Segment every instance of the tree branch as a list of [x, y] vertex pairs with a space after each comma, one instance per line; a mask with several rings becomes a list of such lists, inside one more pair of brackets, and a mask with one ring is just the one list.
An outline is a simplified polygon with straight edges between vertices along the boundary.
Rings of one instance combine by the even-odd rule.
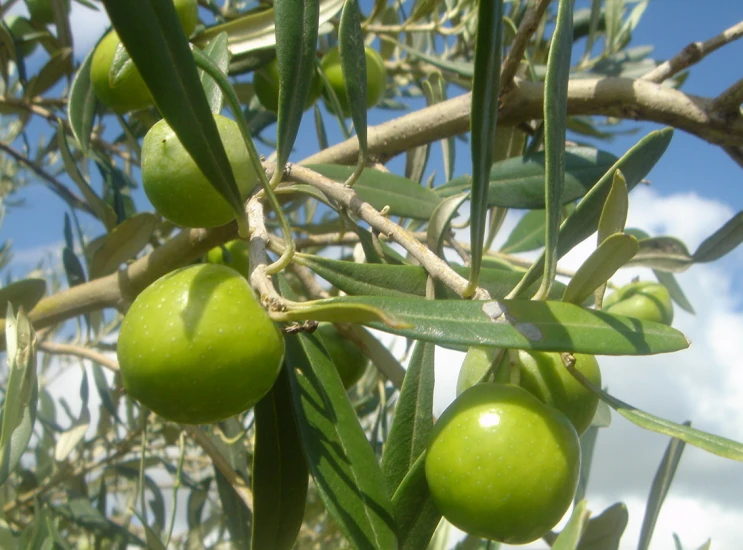
[[113, 372], [119, 372], [119, 366], [117, 361], [97, 351], [87, 347], [70, 344], [58, 343], [48, 341], [44, 341], [39, 344], [39, 349], [45, 352], [52, 354], [71, 355], [93, 361]]
[[[645, 80], [622, 78], [574, 79], [568, 86], [568, 115], [603, 115], [625, 119], [650, 121], [668, 125], [685, 131], [713, 144], [729, 146], [743, 146], [743, 117], [721, 120], [714, 108], [714, 100], [692, 95]], [[418, 146], [467, 132], [469, 125], [471, 94], [466, 93], [449, 100], [430, 106], [368, 129], [369, 154], [390, 157]], [[514, 126], [524, 122], [542, 119], [544, 90], [542, 82], [531, 82], [516, 78], [512, 89], [502, 96], [499, 124]], [[358, 153], [358, 140], [354, 137], [306, 158], [301, 164], [318, 163], [354, 164]]]
[[743, 35], [743, 20], [718, 35], [704, 42], [693, 42], [689, 44], [675, 56], [661, 64], [642, 77], [643, 80], [656, 83], [661, 83], [701, 60], [708, 55], [721, 47], [742, 37]]
[[551, 0], [539, 0], [536, 5], [530, 7], [522, 20], [507, 57], [503, 64], [501, 72], [501, 94], [510, 90], [524, 54], [532, 36], [538, 27], [541, 20]]
[[719, 95], [714, 101], [714, 109], [723, 117], [734, 116], [736, 115], [740, 118], [740, 108], [743, 101], [743, 79], [740, 79], [733, 84]]

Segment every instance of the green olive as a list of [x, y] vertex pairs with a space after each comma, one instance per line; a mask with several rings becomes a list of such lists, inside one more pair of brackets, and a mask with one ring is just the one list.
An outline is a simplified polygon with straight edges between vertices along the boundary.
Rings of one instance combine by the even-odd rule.
[[[372, 48], [366, 46], [365, 51], [367, 91], [367, 108], [372, 108], [380, 102], [384, 95], [386, 87], [387, 74], [384, 65], [384, 61], [378, 52]], [[321, 66], [341, 106], [343, 116], [350, 117], [349, 104], [341, 65], [339, 48], [335, 47], [327, 52], [321, 61]], [[331, 108], [326, 96], [326, 102]]]
[[[142, 143], [141, 166], [143, 186], [146, 194], [153, 206], [166, 218], [176, 224], [186, 227], [214, 227], [226, 224], [235, 219], [235, 213], [229, 203], [209, 182], [166, 121], [162, 119], [148, 131]], [[242, 197], [245, 200], [255, 187], [258, 179], [237, 123], [221, 115], [214, 115], [215, 122]]]
[[673, 304], [669, 293], [665, 286], [658, 283], [643, 281], [639, 281], [622, 287], [607, 298], [602, 305], [605, 312], [671, 325], [673, 319]]
[[211, 249], [207, 254], [207, 262], [214, 264], [222, 264], [233, 268], [247, 278], [249, 275], [249, 243], [244, 240], [237, 239], [229, 242], [222, 246]]
[[369, 362], [367, 358], [356, 345], [339, 334], [333, 323], [320, 323], [317, 328], [317, 332], [320, 336], [326, 349], [338, 371], [344, 386], [347, 390], [359, 381], [367, 369]]
[[575, 493], [580, 469], [580, 446], [578, 436], [569, 420], [557, 410], [544, 404], [522, 388], [508, 384], [476, 384], [464, 392], [449, 406], [435, 424], [425, 462], [425, 474], [433, 500], [445, 518], [455, 526], [472, 535], [509, 544], [524, 544], [540, 538], [559, 521], [568, 509]]
[[232, 269], [222, 265], [200, 264], [179, 269], [166, 275], [145, 289], [136, 299], [127, 313], [121, 327], [117, 350], [123, 384], [129, 395], [168, 420], [190, 424], [217, 422], [246, 410], [251, 407], [265, 395], [275, 382], [283, 361], [284, 339], [261, 305], [245, 278]]
[[[256, 71], [253, 78], [253, 89], [261, 105], [267, 110], [274, 113], [278, 113], [279, 80], [278, 61], [275, 59]], [[321, 79], [317, 73], [313, 73], [313, 76], [308, 97], [305, 105], [305, 109], [309, 108], [315, 103], [322, 93], [322, 83]]]

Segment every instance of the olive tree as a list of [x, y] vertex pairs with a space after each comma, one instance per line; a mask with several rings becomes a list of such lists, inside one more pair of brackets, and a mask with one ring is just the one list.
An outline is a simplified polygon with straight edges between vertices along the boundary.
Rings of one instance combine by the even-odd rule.
[[[685, 443], [734, 460], [743, 460], [743, 445], [637, 409], [604, 391], [594, 356], [667, 354], [689, 347], [686, 337], [671, 326], [673, 307], [692, 308], [673, 274], [720, 258], [740, 244], [741, 216], [728, 220], [693, 252], [674, 236], [651, 237], [640, 228], [625, 228], [630, 192], [650, 173], [677, 131], [717, 145], [743, 166], [743, 78], [713, 98], [684, 92], [684, 76], [710, 53], [743, 36], [743, 21], [712, 37], [701, 36], [669, 60], [657, 60], [630, 42], [648, 1], [596, 0], [578, 10], [570, 0], [374, 0], [200, 1], [139, 0], [77, 1], [83, 9], [105, 8], [115, 30], [81, 61], [74, 58], [68, 1], [27, 0], [31, 20], [6, 19], [0, 28], [3, 194], [6, 209], [22, 184], [40, 182], [65, 202], [57, 222], [65, 231], [60, 263], [7, 277], [1, 293], [5, 353], [0, 451], [0, 545], [4, 548], [412, 548], [447, 547], [443, 517], [470, 533], [462, 548], [489, 548], [487, 539], [522, 543], [537, 539], [565, 548], [617, 548], [628, 517], [621, 503], [591, 517], [583, 499], [594, 443], [609, 409], [671, 441], [660, 468], [666, 479], [651, 492], [641, 546], [647, 542]], [[269, 345], [218, 284], [205, 287], [194, 269], [216, 273], [258, 300], [262, 327], [268, 318], [281, 334], [274, 366], [245, 359]], [[466, 352], [455, 403], [436, 424], [433, 416], [434, 350], [436, 346]], [[643, 135], [619, 157], [597, 146], [621, 121], [653, 121], [666, 127]], [[611, 294], [613, 274], [626, 266], [650, 266], [657, 278]], [[557, 260], [590, 236], [596, 248], [574, 274], [558, 270]], [[78, 375], [83, 367], [79, 391], [56, 403], [47, 389], [50, 379]], [[166, 286], [175, 274], [191, 273], [177, 303], [163, 292], [142, 305], [155, 283]], [[257, 403], [235, 416], [221, 402], [262, 384]], [[211, 424], [198, 424], [176, 401], [219, 412]], [[502, 247], [493, 246], [509, 211], [524, 213]], [[215, 341], [201, 357], [179, 348], [204, 333]], [[119, 336], [153, 329], [150, 348], [130, 339], [116, 354]], [[132, 198], [142, 183], [156, 209], [138, 211]], [[219, 202], [227, 220], [190, 223]], [[161, 387], [144, 393], [131, 382], [133, 369]], [[217, 363], [236, 358], [242, 368], [210, 376]], [[574, 501], [571, 519], [560, 534], [553, 527]], [[154, 362], [155, 347], [161, 356], [178, 352], [180, 363]], [[25, 62], [35, 49], [44, 61], [32, 72]], [[367, 123], [368, 107], [387, 117], [380, 125]], [[12, 266], [10, 242], [0, 249], [2, 266]], [[146, 306], [171, 308], [167, 317], [148, 316]], [[299, 139], [314, 152], [303, 159], [294, 151]], [[483, 448], [511, 467], [505, 477]], [[170, 321], [183, 324], [177, 339], [166, 328]], [[98, 392], [100, 406], [91, 407], [90, 392]], [[234, 149], [248, 168], [238, 170]]]

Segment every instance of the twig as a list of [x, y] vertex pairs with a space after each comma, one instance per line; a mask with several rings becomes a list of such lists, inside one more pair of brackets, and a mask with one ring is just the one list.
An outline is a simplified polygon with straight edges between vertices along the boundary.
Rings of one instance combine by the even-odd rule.
[[[450, 268], [446, 262], [437, 256], [400, 226], [381, 214], [368, 203], [359, 198], [353, 189], [333, 181], [305, 167], [294, 165], [287, 169], [289, 179], [297, 182], [314, 186], [374, 228], [402, 246], [406, 250], [423, 266], [430, 275], [441, 281], [460, 296], [465, 295], [468, 284], [467, 280], [459, 275]], [[489, 295], [482, 289], [477, 289], [473, 299], [488, 299]]]
[[[612, 77], [608, 78], [574, 80], [569, 83], [567, 111], [569, 116], [582, 115], [605, 115], [623, 119], [650, 121], [673, 126], [714, 144], [732, 146], [743, 145], [743, 117], [722, 121], [713, 114], [713, 99], [688, 94], [646, 80]], [[469, 128], [471, 95], [466, 93], [368, 129], [369, 155], [383, 155], [389, 158], [415, 147], [467, 132]], [[544, 88], [542, 82], [529, 82], [516, 77], [512, 90], [501, 97], [502, 103], [498, 122], [504, 126], [517, 125], [528, 120], [541, 120], [543, 113]], [[301, 164], [332, 163], [353, 164], [358, 156], [358, 140], [354, 137], [306, 158]]]
[[94, 214], [86, 202], [75, 194], [50, 174], [17, 151], [4, 143], [0, 142], [0, 149], [10, 155], [18, 162], [22, 164], [48, 183], [51, 190], [71, 206], [92, 215]]
[[135, 439], [139, 434], [142, 428], [136, 427], [126, 435], [125, 439], [118, 443], [118, 449], [113, 453], [92, 464], [76, 463], [74, 466], [67, 461], [57, 467], [55, 473], [50, 476], [37, 487], [21, 495], [14, 500], [5, 504], [3, 508], [5, 516], [15, 509], [32, 503], [34, 500], [43, 495], [56, 486], [71, 479], [77, 478], [111, 462], [127, 453], [132, 449]]
[[721, 47], [742, 37], [743, 35], [743, 20], [718, 35], [710, 39], [703, 42], [693, 42], [689, 44], [675, 56], [661, 64], [642, 77], [642, 80], [657, 83], [661, 83], [701, 60], [708, 55]]
[[512, 43], [506, 59], [503, 64], [501, 72], [501, 94], [505, 93], [511, 88], [522, 59], [532, 36], [538, 27], [541, 20], [551, 0], [539, 0], [536, 5], [530, 7], [524, 16]]
[[282, 299], [276, 291], [266, 270], [270, 260], [266, 252], [270, 238], [265, 223], [263, 204], [254, 196], [248, 203], [247, 209], [248, 221], [250, 229], [249, 254], [250, 274], [249, 279], [251, 284], [261, 295], [262, 300], [268, 304], [270, 309], [281, 309]]
[[71, 344], [57, 343], [49, 341], [42, 341], [38, 347], [43, 351], [53, 354], [71, 355], [87, 359], [99, 364], [113, 372], [119, 372], [119, 366], [117, 361], [101, 353], [90, 348]]
[[[209, 230], [199, 229], [191, 229], [183, 231], [165, 244], [116, 273], [62, 291], [41, 300], [29, 314], [29, 319], [36, 330], [50, 326], [82, 314], [107, 308], [125, 309], [142, 290], [161, 276], [198, 258], [210, 249], [237, 237], [235, 223]], [[0, 335], [5, 334], [3, 325]]]

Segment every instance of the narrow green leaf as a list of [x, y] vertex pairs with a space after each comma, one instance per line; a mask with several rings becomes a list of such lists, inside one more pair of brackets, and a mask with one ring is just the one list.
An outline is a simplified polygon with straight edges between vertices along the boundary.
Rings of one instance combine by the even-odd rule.
[[63, 126], [61, 120], [58, 123], [60, 129], [57, 133], [57, 145], [61, 155], [68, 176], [74, 181], [94, 215], [102, 222], [108, 231], [116, 225], [116, 214], [110, 206], [94, 192], [80, 171], [76, 162], [69, 148], [65, 132], [61, 130]]
[[8, 375], [2, 412], [0, 439], [0, 484], [4, 483], [10, 474], [14, 471], [27, 447], [32, 435], [37, 412], [38, 398], [38, 386], [36, 368], [36, 336], [24, 312], [20, 309], [16, 317], [11, 305], [7, 303], [6, 316], [6, 344], [8, 367]]
[[635, 424], [645, 429], [676, 438], [684, 442], [695, 446], [724, 458], [743, 461], [743, 444], [723, 437], [714, 435], [685, 425], [681, 425], [655, 416], [649, 413], [640, 410], [610, 395], [594, 385], [580, 373], [571, 368], [571, 373], [584, 385], [620, 414]]
[[[426, 295], [426, 282], [429, 274], [420, 266], [381, 264], [359, 264], [348, 261], [335, 260], [319, 256], [300, 254], [295, 255], [296, 262], [307, 267], [347, 294], [362, 296], [422, 297]], [[520, 272], [495, 268], [482, 268], [479, 284], [494, 298], [504, 298], [516, 285], [523, 278]], [[453, 299], [458, 296], [442, 284], [437, 284], [437, 296]], [[565, 286], [560, 283], [554, 285], [551, 298], [556, 300], [561, 299]], [[464, 277], [468, 276], [468, 269], [460, 266], [452, 266], [452, 269]]]
[[693, 258], [690, 254], [685, 244], [675, 237], [661, 236], [638, 240], [639, 247], [638, 252], [629, 265], [649, 267], [661, 271], [682, 272], [689, 268], [694, 262]]
[[392, 502], [399, 535], [401, 550], [426, 550], [437, 527], [441, 521], [442, 515], [431, 497], [425, 474], [425, 453], [422, 453], [412, 465], [400, 483], [392, 498]]
[[[300, 2], [293, 0], [277, 0], [274, 4], [276, 27], [276, 51], [279, 75], [279, 89], [277, 135], [277, 165], [282, 168], [288, 160], [296, 138], [309, 94], [313, 75], [315, 71], [319, 13], [319, 0], [307, 0]], [[280, 168], [276, 173], [281, 176]]]
[[683, 309], [690, 313], [694, 314], [695, 312], [693, 307], [680, 286], [673, 274], [657, 270], [654, 270], [654, 274], [660, 283], [664, 285], [668, 290], [672, 300], [676, 303]]
[[[273, 8], [254, 12], [247, 13], [234, 20], [207, 28], [204, 32], [194, 38], [197, 43], [201, 45], [221, 32], [226, 32], [228, 36], [228, 46], [233, 56], [231, 71], [241, 71], [254, 68], [250, 63], [250, 58], [255, 56], [262, 50], [273, 48], [276, 44], [275, 23], [275, 14]], [[331, 20], [343, 6], [344, 0], [320, 0], [319, 23], [321, 25]]]
[[357, 137], [359, 145], [359, 155], [354, 175], [358, 176], [365, 166], [368, 146], [367, 137], [367, 73], [364, 37], [361, 27], [361, 14], [356, 0], [346, 0], [341, 13], [338, 35], [338, 42], [342, 74], [348, 101], [348, 107]]
[[396, 328], [377, 322], [368, 324], [373, 328], [414, 339], [418, 339], [442, 345], [463, 347], [484, 346], [551, 351], [563, 351], [602, 355], [645, 355], [675, 351], [688, 347], [689, 342], [679, 331], [666, 325], [614, 315], [562, 302], [521, 300], [466, 301], [458, 300], [428, 300], [416, 298], [363, 297], [341, 297], [318, 301], [318, 305], [325, 303], [364, 305], [381, 309], [401, 322], [409, 324], [408, 328]]
[[138, 518], [144, 528], [147, 545], [148, 550], [166, 550], [165, 546], [162, 541], [159, 537], [157, 533], [150, 527], [145, 519], [134, 509], [131, 509], [132, 513]]
[[[228, 71], [230, 59], [230, 53], [227, 47], [227, 37], [226, 33], [220, 33], [213, 38], [203, 49], [203, 53], [213, 61], [226, 76]], [[212, 112], [216, 114], [221, 113], [224, 103], [224, 96], [218, 84], [203, 69], [199, 69], [199, 74], [204, 92]]]
[[96, 99], [90, 78], [91, 65], [94, 47], [85, 58], [72, 83], [70, 90], [67, 108], [68, 120], [73, 134], [83, 154], [87, 154], [90, 143], [90, 138], [93, 126], [96, 104]]
[[[165, 505], [163, 496], [160, 487], [150, 475], [144, 475], [141, 479], [144, 486], [150, 493], [151, 497], [147, 501], [154, 517], [154, 528], [158, 533], [162, 532], [165, 522]], [[120, 464], [113, 467], [116, 473], [131, 480], [136, 480], [140, 479], [140, 470], [139, 469], [141, 461], [137, 459], [136, 464], [128, 465], [124, 465]], [[146, 520], [142, 522], [146, 525]]]
[[252, 484], [254, 501], [251, 548], [292, 549], [303, 521], [309, 474], [302, 451], [296, 422], [292, 413], [291, 397], [287, 373], [282, 370], [276, 383], [266, 396], [255, 407], [255, 424], [256, 434], [252, 473]]
[[544, 210], [533, 210], [526, 213], [519, 221], [511, 233], [501, 249], [501, 252], [510, 254], [534, 250], [543, 247], [545, 242], [545, 214]]
[[152, 0], [130, 0], [124, 3], [114, 0], [104, 0], [104, 4], [111, 20], [125, 47], [150, 90], [157, 106], [199, 168], [219, 193], [232, 205], [242, 232], [248, 233], [240, 193], [201, 84], [195, 62], [173, 4], [169, 2], [156, 2]]
[[320, 321], [355, 323], [363, 324], [367, 323], [380, 322], [386, 325], [402, 328], [407, 324], [399, 321], [379, 308], [365, 304], [338, 302], [328, 300], [308, 302], [299, 307], [275, 314], [275, 318], [284, 322], [293, 321], [315, 320]]
[[497, 122], [502, 46], [503, 1], [499, 0], [479, 1], [476, 37], [470, 125], [472, 166], [470, 226], [471, 265], [469, 290], [473, 293], [478, 283], [487, 221], [489, 178], [492, 165]]
[[[252, 516], [251, 512], [230, 483], [215, 465], [214, 470], [216, 484], [222, 511], [225, 517], [225, 522], [233, 545], [239, 548], [248, 548], [251, 537], [251, 528]], [[239, 461], [243, 467], [236, 468], [238, 472], [244, 468], [244, 448], [242, 453], [223, 453], [234, 469]], [[231, 445], [229, 449], [234, 449], [238, 445]], [[226, 433], [227, 438], [233, 434]]]
[[592, 468], [593, 455], [599, 431], [599, 427], [592, 423], [580, 438], [581, 456], [581, 466], [579, 476], [578, 484], [574, 498], [574, 503], [578, 502], [584, 499], [590, 476], [591, 466]]
[[[543, 150], [494, 163], [490, 171], [487, 201], [488, 208], [496, 206], [521, 209], [544, 209], [545, 158]], [[566, 150], [564, 159], [565, 165], [565, 178], [562, 190], [561, 205], [571, 202], [585, 195], [618, 159], [612, 154], [592, 148], [584, 147], [573, 147]], [[453, 179], [433, 190], [443, 198], [466, 191], [470, 188], [470, 179], [467, 175]]]
[[606, 239], [614, 234], [623, 232], [626, 222], [629, 205], [629, 199], [627, 185], [625, 179], [620, 170], [617, 170], [614, 175], [611, 188], [604, 204], [598, 226], [598, 244], [600, 244]]
[[101, 245], [94, 253], [90, 266], [90, 278], [93, 279], [113, 273], [126, 261], [133, 258], [144, 249], [155, 231], [157, 220], [152, 213], [145, 212], [134, 215], [115, 227], [109, 234], [105, 236]]
[[42, 95], [59, 82], [63, 76], [70, 73], [72, 68], [72, 48], [60, 48], [53, 52], [51, 57], [43, 67], [39, 71], [35, 77], [30, 80], [24, 94], [27, 98], [33, 98]]
[[599, 515], [590, 519], [578, 546], [578, 550], [619, 550], [620, 541], [629, 520], [627, 506], [622, 503], [616, 503], [605, 510]]
[[561, 217], [561, 200], [565, 169], [564, 163], [567, 109], [567, 94], [572, 46], [572, 0], [559, 0], [557, 18], [549, 52], [545, 82], [544, 107], [545, 185], [545, 207], [546, 213], [544, 263], [544, 273], [537, 297], [541, 299], [547, 295], [556, 275], [558, 255], [557, 242]]
[[[362, 173], [354, 185], [354, 190], [362, 200], [370, 203], [375, 209], [380, 210], [386, 206], [390, 207], [388, 214], [421, 220], [428, 220], [442, 200], [435, 193], [413, 181], [395, 174], [367, 168]], [[337, 182], [346, 182], [356, 170], [352, 167], [337, 165], [308, 165], [307, 167]]]
[[605, 284], [616, 272], [620, 268], [627, 264], [638, 251], [638, 243], [634, 236], [618, 233], [604, 239], [601, 243], [582, 264], [570, 281], [563, 296], [563, 301], [581, 304], [593, 294], [595, 290]]
[[[682, 441], [672, 438], [669, 442], [653, 481], [647, 503], [641, 529], [638, 550], [645, 550], [649, 548], [652, 536], [661, 508], [669, 490], [686, 444]], [[683, 426], [690, 426], [691, 422], [683, 422]]]
[[446, 198], [438, 205], [431, 217], [427, 229], [427, 244], [429, 249], [438, 255], [443, 258], [443, 244], [444, 240], [449, 233], [449, 230], [452, 219], [456, 216], [460, 207], [468, 198], [468, 193], [461, 194]]
[[717, 260], [730, 252], [738, 246], [743, 240], [743, 212], [740, 212], [734, 216], [722, 227], [700, 244], [693, 256], [694, 262], [709, 262]]
[[[611, 168], [584, 197], [574, 210], [562, 224], [558, 240], [557, 259], [563, 256], [576, 245], [591, 235], [597, 228], [603, 206], [613, 183], [613, 177], [616, 170], [621, 170], [630, 190], [642, 180], [664, 153], [673, 135], [671, 127], [661, 130], [652, 132], [642, 139], [621, 158]], [[524, 288], [539, 279], [544, 267], [544, 254], [532, 266], [526, 274], [516, 295], [522, 295]]]
[[117, 407], [114, 403], [108, 383], [101, 366], [95, 363], [92, 366], [94, 382], [102, 404], [111, 416], [117, 420], [119, 420]]
[[587, 524], [590, 513], [586, 510], [587, 504], [587, 500], [582, 500], [577, 503], [572, 512], [569, 521], [551, 546], [552, 550], [576, 550], [581, 539], [582, 534]]
[[286, 336], [286, 364], [288, 369], [294, 409], [305, 456], [319, 493], [328, 511], [354, 547], [386, 550], [398, 547], [390, 500], [385, 490], [385, 481], [371, 447], [350, 403], [337, 371], [318, 339], [312, 335], [298, 334]]
[[[382, 469], [386, 479], [389, 493], [394, 495], [403, 479], [416, 461], [424, 452], [430, 443], [429, 439], [433, 424], [434, 358], [434, 345], [419, 340], [414, 347], [400, 393], [394, 419], [386, 441], [382, 458]], [[402, 532], [398, 531], [401, 539], [405, 538]]]
[[67, 502], [56, 506], [50, 505], [48, 510], [52, 513], [76, 524], [102, 538], [123, 540], [125, 543], [147, 548], [145, 541], [128, 531], [126, 527], [120, 525], [106, 518], [91, 502], [87, 496], [69, 498]]
[[27, 312], [32, 310], [35, 305], [39, 302], [46, 292], [46, 283], [44, 279], [29, 278], [11, 283], [0, 289], [0, 316], [4, 319], [9, 306], [7, 305], [11, 304], [14, 310], [22, 309]]

